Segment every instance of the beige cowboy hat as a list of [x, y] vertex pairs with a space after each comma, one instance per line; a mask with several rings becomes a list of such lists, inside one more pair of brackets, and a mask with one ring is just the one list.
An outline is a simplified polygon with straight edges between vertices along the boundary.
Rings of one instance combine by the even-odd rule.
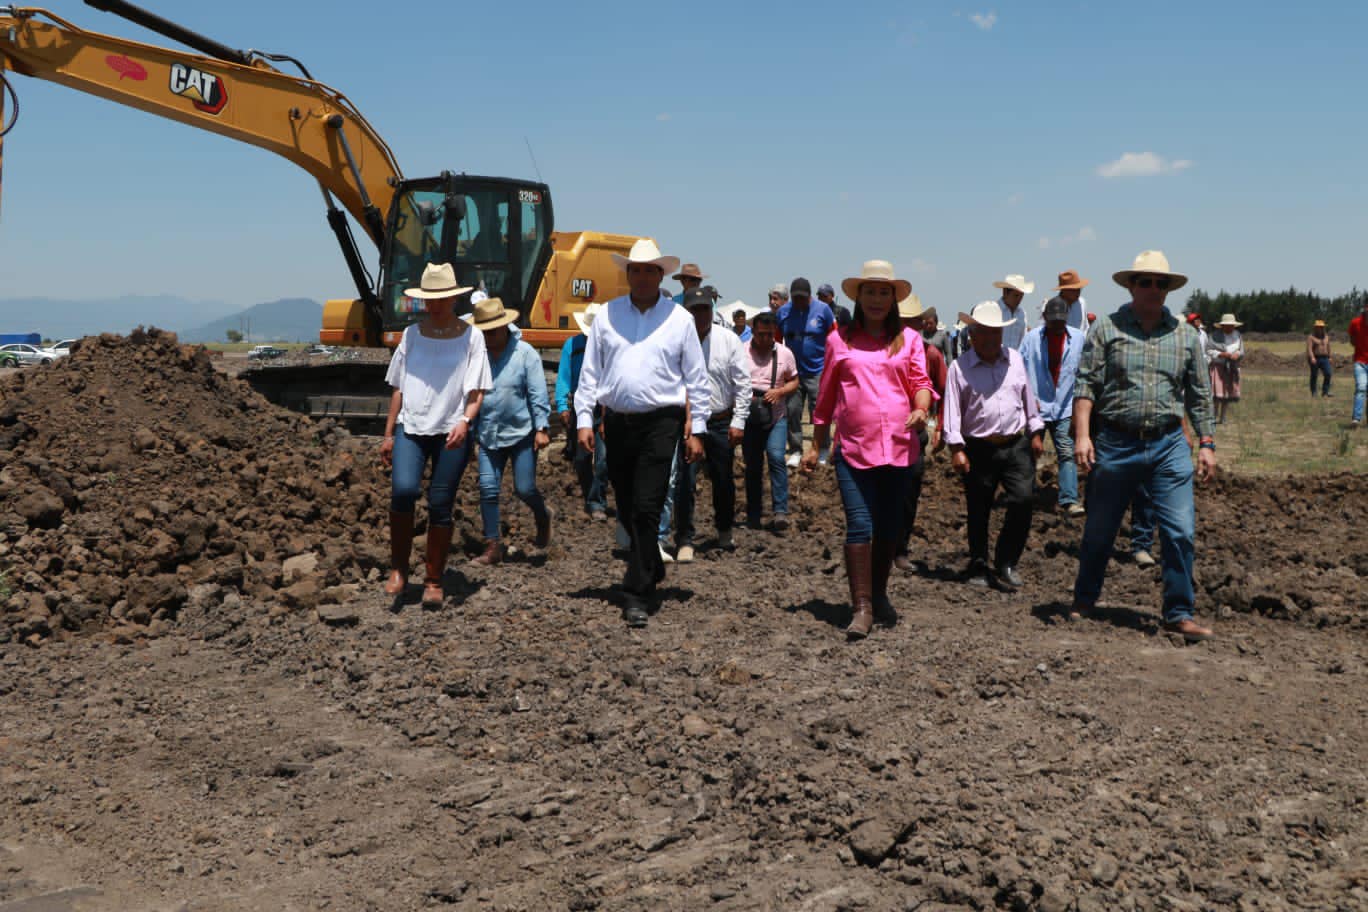
[[1313, 324], [1313, 328], [1326, 328], [1326, 324], [1324, 320], [1316, 320]]
[[841, 284], [842, 291], [850, 300], [858, 302], [859, 287], [870, 281], [893, 285], [896, 299], [900, 301], [912, 294], [912, 287], [910, 281], [895, 278], [893, 264], [883, 260], [869, 260], [864, 263], [860, 275], [844, 279]]
[[1001, 328], [1011, 325], [1012, 321], [1002, 318], [1001, 308], [998, 302], [990, 301], [985, 301], [976, 305], [970, 313], [959, 312], [959, 320], [967, 326], [978, 326], [986, 328]]
[[1081, 289], [1090, 284], [1090, 280], [1082, 277], [1074, 270], [1067, 270], [1058, 274], [1058, 284], [1055, 288], [1054, 291]]
[[581, 332], [587, 334], [594, 320], [604, 308], [603, 303], [595, 302], [587, 305], [583, 311], [577, 311], [572, 314], [573, 319]]
[[1217, 327], [1230, 326], [1237, 328], [1243, 326], [1243, 323], [1237, 321], [1234, 314], [1230, 313], [1225, 313], [1216, 325]]
[[1027, 281], [1023, 275], [1017, 274], [1009, 274], [1002, 280], [993, 283], [993, 287], [1005, 290], [1013, 290], [1018, 291], [1024, 294], [1030, 294], [1034, 292], [1035, 288], [1035, 283]]
[[476, 304], [470, 316], [470, 321], [473, 326], [481, 331], [494, 329], [515, 322], [518, 316], [516, 311], [505, 308], [501, 299], [497, 297], [491, 297]]
[[680, 261], [678, 257], [662, 255], [658, 247], [654, 241], [644, 238], [635, 242], [626, 256], [615, 253], [611, 254], [612, 260], [625, 271], [630, 264], [647, 264], [656, 266], [667, 274], [677, 271], [680, 265]]
[[1142, 274], [1168, 277], [1171, 281], [1169, 291], [1183, 287], [1188, 282], [1188, 276], [1171, 271], [1167, 258], [1162, 251], [1148, 250], [1140, 253], [1135, 259], [1131, 268], [1113, 273], [1113, 279], [1117, 284], [1129, 289], [1131, 277]]
[[694, 263], [685, 263], [679, 271], [672, 276], [673, 280], [677, 281], [684, 278], [692, 278], [702, 280], [710, 277], [702, 273], [700, 267]]
[[927, 309], [923, 307], [919, 296], [914, 293], [909, 295], [898, 303], [898, 311], [901, 319], [912, 319], [920, 317], [926, 313]]
[[453, 267], [449, 264], [427, 264], [421, 278], [419, 287], [406, 289], [404, 293], [407, 297], [423, 300], [437, 299], [453, 297], [472, 291], [473, 287], [458, 286]]

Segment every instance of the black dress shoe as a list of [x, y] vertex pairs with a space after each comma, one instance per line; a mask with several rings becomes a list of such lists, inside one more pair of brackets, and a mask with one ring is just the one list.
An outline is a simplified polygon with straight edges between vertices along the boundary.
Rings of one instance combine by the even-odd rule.
[[622, 614], [629, 628], [643, 628], [647, 626], [649, 619], [649, 615], [646, 604], [643, 600], [636, 596], [628, 595]]
[[975, 561], [964, 571], [961, 578], [964, 582], [975, 586], [987, 588], [991, 585], [991, 581], [987, 565], [979, 561]]
[[994, 577], [998, 587], [1010, 591], [1015, 591], [1023, 585], [1023, 581], [1020, 575], [1013, 566], [1003, 566], [996, 569], [994, 573]]

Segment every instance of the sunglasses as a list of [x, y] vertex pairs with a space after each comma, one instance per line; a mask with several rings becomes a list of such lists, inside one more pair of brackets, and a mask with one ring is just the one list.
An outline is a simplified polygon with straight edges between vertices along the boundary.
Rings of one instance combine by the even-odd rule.
[[1147, 277], [1133, 278], [1133, 285], [1138, 288], [1145, 289], [1153, 288], [1159, 290], [1167, 290], [1171, 284], [1168, 278]]

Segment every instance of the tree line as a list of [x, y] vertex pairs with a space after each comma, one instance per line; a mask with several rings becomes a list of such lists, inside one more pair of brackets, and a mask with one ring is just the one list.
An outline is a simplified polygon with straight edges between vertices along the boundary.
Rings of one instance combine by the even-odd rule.
[[1244, 324], [1243, 331], [1275, 333], [1309, 332], [1315, 320], [1324, 320], [1329, 328], [1344, 330], [1351, 319], [1360, 312], [1368, 293], [1355, 287], [1349, 293], [1329, 298], [1291, 287], [1284, 291], [1258, 291], [1233, 293], [1222, 290], [1213, 296], [1202, 290], [1193, 290], [1187, 300], [1185, 311], [1200, 313], [1207, 325], [1212, 325], [1226, 313], [1232, 313]]

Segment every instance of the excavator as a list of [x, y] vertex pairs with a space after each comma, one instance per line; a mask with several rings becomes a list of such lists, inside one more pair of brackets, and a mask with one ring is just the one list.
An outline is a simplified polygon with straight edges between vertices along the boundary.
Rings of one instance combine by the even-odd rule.
[[[271, 151], [300, 166], [318, 181], [327, 218], [357, 294], [325, 302], [319, 341], [332, 346], [394, 347], [406, 326], [420, 318], [422, 308], [403, 291], [418, 284], [424, 266], [435, 261], [452, 263], [462, 284], [478, 287], [518, 311], [524, 339], [539, 349], [556, 348], [577, 331], [571, 316], [591, 303], [627, 293], [626, 282], [610, 255], [626, 252], [639, 237], [590, 231], [555, 232], [551, 191], [544, 182], [444, 172], [434, 177], [405, 178], [389, 145], [342, 93], [314, 79], [302, 63], [287, 55], [233, 49], [123, 0], [85, 0], [86, 6], [121, 17], [199, 53], [193, 54], [84, 30], [48, 10], [0, 5], [0, 169], [5, 138], [19, 112], [10, 73], [46, 80]], [[382, 416], [388, 391], [383, 382], [383, 363], [358, 360], [307, 367], [264, 367], [249, 371], [249, 381], [272, 400], [293, 409], [362, 424]], [[352, 219], [380, 252], [374, 275], [359, 250]], [[6, 94], [14, 104], [7, 120]]]

